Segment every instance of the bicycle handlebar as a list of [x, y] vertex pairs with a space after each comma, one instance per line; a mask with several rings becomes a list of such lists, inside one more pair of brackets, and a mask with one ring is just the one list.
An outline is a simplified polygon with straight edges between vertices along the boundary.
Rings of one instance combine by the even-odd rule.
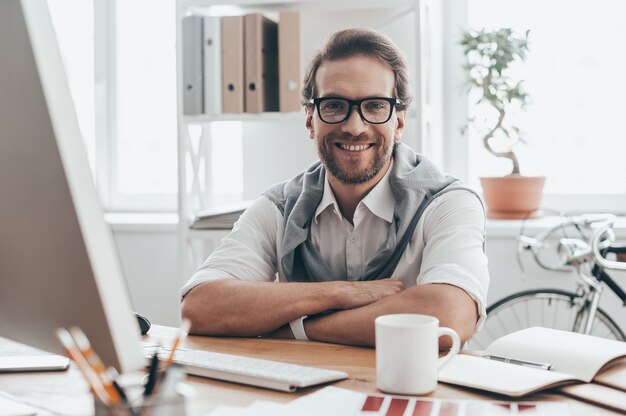
[[[620, 262], [608, 260], [602, 255], [600, 251], [609, 247], [615, 240], [615, 235], [612, 229], [613, 221], [612, 221], [597, 229], [592, 238], [591, 248], [596, 262], [605, 268], [616, 270], [626, 270], [626, 262]], [[604, 235], [606, 235], [606, 240], [601, 240]]]
[[[540, 232], [535, 238], [522, 235], [518, 238], [519, 247], [531, 251], [535, 260], [539, 266], [547, 270], [556, 271], [568, 271], [577, 266], [588, 261], [594, 261], [606, 268], [620, 270], [626, 270], [626, 263], [607, 260], [599, 252], [608, 249], [615, 240], [612, 230], [616, 217], [611, 214], [590, 214], [573, 217], [566, 217], [569, 219]], [[581, 228], [588, 229], [594, 229], [597, 223], [604, 223], [596, 229], [591, 238], [582, 239], [565, 237], [560, 239], [557, 250], [562, 260], [558, 265], [549, 264], [543, 261], [539, 254], [539, 250], [549, 246], [543, 241], [556, 232], [570, 226], [576, 227], [582, 233]], [[518, 252], [518, 261], [523, 271], [523, 266]], [[601, 239], [606, 233], [608, 238]]]

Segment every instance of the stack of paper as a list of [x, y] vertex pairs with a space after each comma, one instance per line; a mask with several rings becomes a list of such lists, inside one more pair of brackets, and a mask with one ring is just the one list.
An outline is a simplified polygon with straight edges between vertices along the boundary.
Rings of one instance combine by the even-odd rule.
[[196, 213], [190, 225], [190, 228], [195, 229], [231, 229], [240, 216], [251, 203], [251, 201], [246, 201], [236, 204], [218, 207], [210, 210], [201, 211]]
[[564, 403], [544, 402], [503, 402], [468, 400], [448, 400], [382, 395], [373, 396], [330, 386], [286, 404], [264, 401], [257, 401], [247, 407], [221, 406], [214, 410], [209, 416], [278, 416], [297, 415], [308, 416], [313, 415], [336, 416], [401, 416], [405, 415], [418, 416], [455, 416], [459, 415], [472, 416], [486, 415], [493, 416], [521, 415], [528, 416], [569, 416], [568, 406]]

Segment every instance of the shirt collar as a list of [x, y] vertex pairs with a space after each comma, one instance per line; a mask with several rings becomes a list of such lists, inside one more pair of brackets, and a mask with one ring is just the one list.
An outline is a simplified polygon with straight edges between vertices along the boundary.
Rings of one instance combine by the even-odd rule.
[[392, 192], [389, 179], [391, 171], [393, 167], [393, 158], [389, 167], [383, 178], [379, 182], [363, 199], [361, 203], [365, 205], [373, 214], [390, 223], [392, 222], [395, 208], [395, 199]]
[[330, 207], [332, 206], [335, 214], [341, 219], [341, 216], [338, 204], [328, 180], [328, 174], [325, 174], [323, 196], [316, 210], [314, 217], [316, 223], [318, 223], [319, 218], [320, 214]]
[[[373, 214], [390, 223], [392, 222], [395, 208], [395, 199], [389, 183], [389, 178], [393, 165], [393, 158], [389, 167], [383, 178], [379, 182], [364, 198], [360, 203], [364, 204]], [[323, 195], [322, 199], [316, 210], [314, 217], [316, 223], [318, 223], [320, 214], [328, 209], [332, 206], [336, 215], [341, 219], [341, 215], [339, 207], [331, 187], [328, 180], [328, 175], [325, 175]]]

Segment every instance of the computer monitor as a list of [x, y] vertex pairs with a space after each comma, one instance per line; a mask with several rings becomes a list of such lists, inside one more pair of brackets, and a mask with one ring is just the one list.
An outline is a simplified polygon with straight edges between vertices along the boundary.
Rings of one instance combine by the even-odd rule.
[[86, 156], [46, 0], [0, 0], [0, 335], [54, 353], [64, 353], [55, 333], [56, 328], [77, 326], [83, 330], [104, 362], [122, 371], [137, 369], [143, 364], [139, 343], [139, 328], [131, 312], [130, 301], [111, 234], [105, 222]]

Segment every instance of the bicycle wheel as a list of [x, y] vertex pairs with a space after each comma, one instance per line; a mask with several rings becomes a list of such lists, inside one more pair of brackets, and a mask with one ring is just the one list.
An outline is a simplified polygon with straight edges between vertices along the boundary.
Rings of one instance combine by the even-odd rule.
[[[539, 326], [557, 329], [580, 332], [577, 327], [581, 325], [581, 302], [576, 294], [558, 289], [536, 289], [515, 293], [500, 300], [487, 308], [487, 318], [481, 331], [473, 336], [468, 343], [470, 349], [483, 349], [493, 341], [509, 333], [534, 326]], [[623, 341], [626, 341], [626, 337], [617, 324], [602, 309], [598, 308], [593, 324], [591, 334], [596, 336]]]

